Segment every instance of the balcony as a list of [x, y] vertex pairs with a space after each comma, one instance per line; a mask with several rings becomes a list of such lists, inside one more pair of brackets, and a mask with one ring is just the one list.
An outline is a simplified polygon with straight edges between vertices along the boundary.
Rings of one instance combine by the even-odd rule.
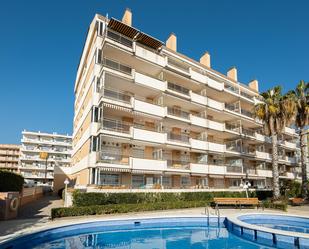
[[240, 128], [239, 124], [231, 123], [225, 123], [225, 130], [230, 131], [236, 133], [240, 133]]
[[166, 142], [166, 133], [161, 133], [154, 130], [155, 129], [151, 130], [149, 128], [145, 127], [141, 127], [135, 128], [134, 126], [133, 131], [133, 139], [139, 140], [143, 141], [156, 143], [163, 144]]
[[271, 160], [272, 158], [270, 154], [266, 152], [256, 151], [255, 153], [257, 158], [262, 159]]
[[180, 95], [186, 98], [190, 98], [190, 90], [186, 88], [176, 84], [169, 82], [167, 84], [167, 90], [171, 90], [170, 91], [177, 94], [178, 95]]
[[203, 96], [199, 94], [193, 93], [195, 92], [190, 91], [189, 94], [190, 92], [191, 101], [201, 105], [207, 105], [207, 97]]
[[133, 104], [133, 106], [134, 110], [140, 112], [145, 113], [150, 115], [154, 115], [160, 117], [164, 117], [165, 115], [165, 108], [161, 106], [150, 103], [136, 99], [134, 99]]
[[212, 108], [217, 110], [221, 110], [221, 112], [224, 108], [224, 103], [216, 101], [210, 98], [207, 98], [207, 105]]
[[135, 54], [136, 56], [141, 58], [145, 60], [160, 66], [163, 67], [165, 67], [166, 63], [165, 58], [156, 52], [155, 51], [151, 51], [148, 47], [147, 49], [140, 45], [141, 44], [136, 43], [135, 48]]
[[210, 165], [208, 166], [209, 174], [220, 174], [224, 175], [226, 172], [226, 167], [224, 166], [214, 165]]
[[296, 133], [295, 129], [289, 127], [285, 127], [284, 130], [285, 133], [289, 135], [294, 136], [296, 135]]
[[296, 143], [285, 141], [284, 142], [283, 140], [282, 145], [290, 149], [295, 150], [296, 148]]
[[167, 162], [167, 167], [168, 169], [183, 170], [190, 170], [190, 162], [186, 160], [178, 160], [168, 159]]
[[189, 119], [190, 121], [190, 113], [185, 111], [180, 110], [182, 109], [177, 108], [167, 107], [167, 114], [171, 116], [176, 117], [183, 120], [187, 122]]
[[166, 89], [166, 82], [154, 78], [141, 73], [135, 72], [135, 77], [134, 79], [136, 84], [139, 84], [144, 86], [147, 87], [160, 91], [165, 91]]
[[195, 80], [204, 84], [208, 83], [207, 82], [208, 77], [200, 72], [197, 71], [192, 69], [191, 67], [190, 69], [191, 79]]
[[111, 69], [115, 70], [128, 75], [132, 75], [132, 68], [130, 67], [113, 60], [109, 59], [105, 57], [103, 57], [101, 62], [103, 66], [104, 66]]
[[131, 105], [131, 95], [128, 94], [122, 91], [108, 88], [104, 88], [101, 92], [101, 95], [108, 99], [118, 101], [127, 104]]
[[200, 117], [190, 114], [190, 116], [191, 124], [202, 127], [207, 128], [207, 126], [208, 120], [204, 118]]
[[264, 135], [260, 134], [257, 132], [255, 132], [255, 138], [260, 141], [262, 142], [266, 142], [267, 140], [267, 139]]
[[239, 88], [236, 87], [226, 83], [224, 85], [224, 89], [234, 94], [237, 94], [238, 96], [239, 92]]
[[208, 142], [208, 149], [211, 151], [217, 152], [221, 152], [221, 153], [225, 152], [226, 148], [227, 147], [223, 144], [212, 142]]
[[207, 85], [212, 88], [218, 91], [222, 91], [224, 88], [224, 84], [221, 82], [219, 82], [211, 78], [208, 78]]
[[252, 118], [253, 118], [253, 116], [252, 112], [242, 109], [241, 110], [241, 114], [247, 117]]
[[187, 76], [190, 76], [190, 73], [189, 66], [184, 63], [180, 61], [178, 61], [172, 58], [168, 57], [167, 61], [168, 63], [168, 67], [174, 71], [179, 72], [177, 73], [181, 73]]
[[238, 166], [226, 166], [226, 172], [229, 173], [243, 173], [242, 171], [242, 167]]
[[170, 133], [167, 133], [167, 140], [172, 142], [181, 143], [189, 144], [189, 139], [190, 137], [186, 134], [177, 134], [172, 132], [168, 132]]
[[238, 105], [225, 103], [225, 109], [233, 112], [239, 113], [239, 109]]
[[206, 141], [190, 138], [189, 141], [190, 139], [190, 144], [192, 149], [203, 150], [208, 150], [208, 142]]
[[107, 133], [115, 134], [119, 133], [126, 134], [130, 134], [131, 132], [131, 128], [130, 130], [131, 124], [118, 120], [104, 118], [101, 124], [100, 123], [100, 128], [106, 131], [107, 131]]
[[255, 138], [255, 131], [254, 130], [242, 128], [242, 134], [246, 136], [249, 136]]
[[192, 173], [208, 174], [209, 173], [208, 171], [208, 167], [207, 163], [203, 164], [197, 163], [190, 163], [190, 168]]
[[253, 102], [254, 100], [254, 96], [251, 95], [243, 91], [240, 91], [240, 95], [245, 98]]
[[163, 171], [167, 169], [167, 161], [149, 159], [135, 158], [133, 157], [131, 161], [132, 169], [141, 170], [159, 171]]
[[110, 164], [125, 165], [129, 165], [129, 156], [125, 155], [108, 152], [102, 152], [102, 151], [97, 153], [97, 162], [102, 163]]
[[263, 169], [257, 169], [256, 171], [258, 176], [265, 177], [272, 177], [272, 172], [271, 170]]
[[133, 42], [132, 40], [127, 37], [115, 32], [110, 30], [109, 28], [107, 31], [107, 37], [113, 40], [114, 41], [115, 41], [122, 44], [122, 45], [132, 48]]
[[208, 128], [211, 129], [219, 131], [224, 131], [224, 123], [217, 122], [212, 120], [207, 120], [208, 122]]

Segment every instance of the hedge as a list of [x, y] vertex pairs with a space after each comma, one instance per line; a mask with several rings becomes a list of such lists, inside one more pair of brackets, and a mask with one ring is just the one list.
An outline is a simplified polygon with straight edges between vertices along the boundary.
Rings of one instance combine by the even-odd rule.
[[17, 192], [21, 192], [23, 187], [24, 182], [24, 178], [20, 174], [16, 174], [16, 173], [4, 170], [0, 170], [0, 192], [8, 192], [12, 191]]
[[[132, 204], [147, 203], [168, 202], [191, 201], [200, 201], [209, 202], [213, 201], [213, 197], [246, 197], [245, 192], [189, 192], [167, 193], [158, 192], [154, 193], [95, 193], [91, 192], [89, 193], [81, 192], [77, 190], [73, 194], [73, 206], [78, 207], [98, 205], [119, 204]], [[256, 192], [250, 193], [250, 197], [256, 197]]]
[[202, 207], [206, 205], [206, 201], [170, 201], [168, 202], [142, 203], [136, 204], [117, 204], [97, 205], [77, 207], [71, 207], [53, 208], [51, 211], [51, 218], [53, 219], [57, 218], [74, 216], [93, 215], [97, 215], [119, 213], [123, 213], [144, 211], [163, 210], [170, 209], [191, 208], [198, 207]]
[[288, 205], [286, 201], [276, 201], [266, 200], [262, 202], [264, 203], [263, 204], [264, 208], [269, 208], [276, 209], [284, 211], [287, 211]]

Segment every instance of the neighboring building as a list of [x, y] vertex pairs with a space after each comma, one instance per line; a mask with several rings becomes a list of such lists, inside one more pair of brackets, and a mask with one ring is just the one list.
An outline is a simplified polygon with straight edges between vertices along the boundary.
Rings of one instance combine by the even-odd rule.
[[[271, 148], [270, 139], [263, 134], [263, 124], [251, 115], [254, 104], [260, 102], [257, 79], [246, 85], [239, 83], [237, 79], [237, 69], [233, 67], [224, 75], [212, 69], [209, 53], [205, 53], [198, 62], [177, 52], [177, 37], [172, 33], [165, 44], [132, 26], [132, 13], [127, 9], [122, 20], [110, 19], [97, 14], [90, 25], [77, 73], [75, 85], [74, 127], [71, 177], [79, 186], [93, 186], [102, 185], [109, 188], [237, 188], [244, 179], [249, 180], [254, 188], [271, 188]], [[297, 164], [295, 155], [297, 150], [295, 140], [297, 136], [294, 129], [286, 127], [284, 134], [279, 138], [280, 178], [294, 179], [296, 175], [294, 168]]]
[[[72, 138], [68, 135], [62, 135], [55, 133], [44, 133], [40, 132], [22, 131], [22, 141], [20, 160], [20, 165], [19, 170], [26, 180], [26, 182], [32, 182], [36, 184], [43, 184], [45, 183], [52, 186], [54, 179], [54, 171], [55, 167], [69, 167], [71, 160]], [[44, 154], [48, 156], [46, 160], [44, 157]]]
[[3, 169], [18, 173], [18, 167], [20, 151], [20, 147], [19, 145], [11, 144], [0, 144], [0, 169]]

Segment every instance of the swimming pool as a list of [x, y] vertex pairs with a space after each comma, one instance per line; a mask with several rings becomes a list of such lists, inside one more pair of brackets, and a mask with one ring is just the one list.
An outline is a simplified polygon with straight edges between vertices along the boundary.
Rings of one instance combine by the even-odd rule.
[[275, 215], [266, 215], [264, 214], [254, 215], [250, 214], [252, 215], [243, 215], [239, 217], [239, 220], [250, 224], [276, 229], [287, 231], [302, 233], [309, 233], [309, 218], [291, 216]]
[[210, 218], [209, 223], [206, 217], [188, 217], [140, 219], [104, 221], [91, 222], [50, 229], [21, 237], [7, 242], [1, 245], [0, 248], [8, 249], [33, 248], [55, 249], [70, 248], [100, 248], [127, 249], [131, 248], [146, 249], [190, 249], [213, 248], [217, 249], [224, 248], [250, 249], [269, 248], [243, 239], [233, 234], [228, 232], [224, 225], [225, 218], [221, 218], [219, 224], [217, 218]]

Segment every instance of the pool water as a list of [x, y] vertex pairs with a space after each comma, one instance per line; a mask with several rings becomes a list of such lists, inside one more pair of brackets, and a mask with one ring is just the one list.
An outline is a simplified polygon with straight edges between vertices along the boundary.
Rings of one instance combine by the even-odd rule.
[[240, 220], [247, 223], [264, 227], [281, 230], [286, 231], [304, 233], [309, 233], [309, 219], [307, 218], [290, 216], [274, 215], [266, 215], [268, 214], [260, 215], [256, 214], [254, 215], [244, 215], [239, 217]]
[[41, 249], [41, 248], [48, 249], [77, 248], [102, 248], [124, 249], [128, 248], [149, 249], [189, 249], [215, 248], [219, 249], [224, 248], [251, 249], [266, 248], [263, 246], [257, 245], [241, 239], [233, 234], [229, 234], [225, 228], [220, 229], [216, 228], [194, 227], [188, 227], [186, 228], [167, 228], [145, 229], [147, 230], [138, 229], [126, 231], [114, 231], [99, 233], [94, 233], [69, 237], [41, 244], [32, 248]]
[[187, 219], [180, 218], [168, 219], [146, 219], [136, 222], [131, 221], [95, 222], [56, 228], [19, 238], [4, 245], [0, 245], [0, 249], [4, 248], [16, 249], [25, 248], [29, 249], [33, 248], [38, 249], [80, 249], [84, 248], [117, 249], [193, 249], [211, 248], [216, 249], [226, 248], [249, 249], [271, 248], [254, 243], [243, 239], [227, 231], [223, 224], [213, 223], [208, 226], [205, 218], [185, 218]]

